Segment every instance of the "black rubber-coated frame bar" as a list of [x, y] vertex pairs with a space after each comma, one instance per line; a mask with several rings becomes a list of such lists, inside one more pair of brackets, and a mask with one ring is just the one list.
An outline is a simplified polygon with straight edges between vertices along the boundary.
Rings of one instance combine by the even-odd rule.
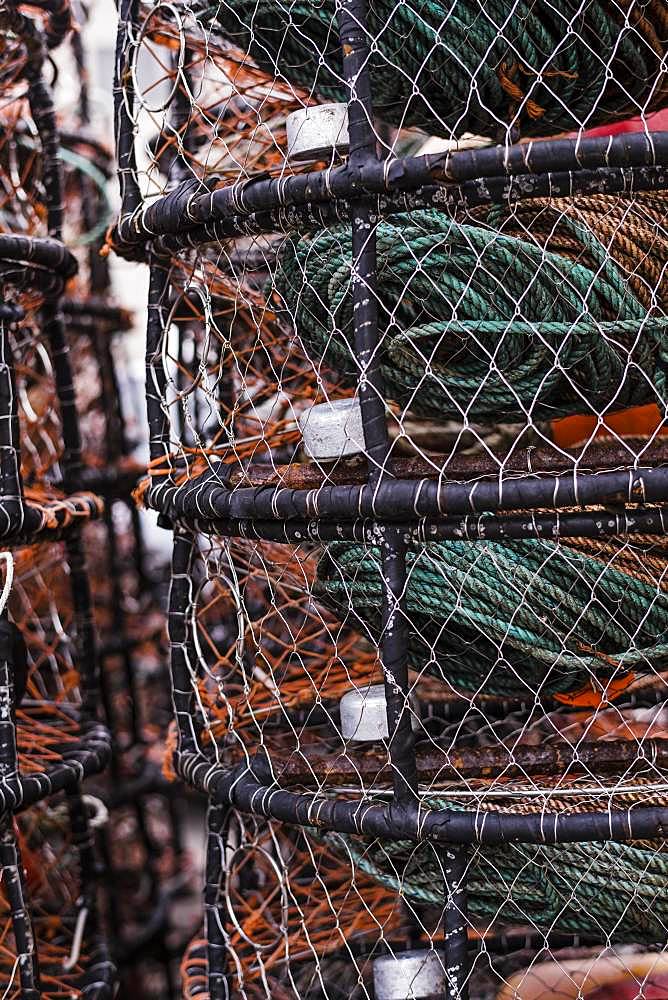
[[[155, 477], [147, 496], [147, 504], [177, 522], [215, 522], [233, 519], [285, 522], [331, 520], [349, 522], [363, 517], [390, 522], [522, 510], [555, 510], [614, 505], [662, 503], [668, 500], [668, 467], [642, 467], [596, 472], [575, 472], [519, 476], [511, 474], [498, 479], [467, 482], [449, 482], [445, 468], [440, 479], [393, 479], [387, 474], [378, 485], [323, 486], [315, 490], [298, 490], [273, 486], [227, 488], [225, 484], [226, 466], [219, 464], [200, 476], [188, 479], [178, 487], [167, 476]], [[589, 515], [596, 520], [601, 514]]]
[[468, 852], [464, 847], [458, 846], [445, 847], [441, 855], [444, 874], [444, 890], [445, 905], [443, 917], [446, 987], [445, 1000], [468, 1000], [469, 993], [468, 986], [469, 969], [468, 952], [468, 932], [466, 879], [468, 862]]
[[549, 844], [616, 840], [621, 841], [664, 838], [668, 832], [668, 807], [636, 807], [626, 810], [613, 809], [572, 814], [539, 812], [535, 814], [520, 814], [459, 810], [434, 810], [417, 803], [374, 802], [369, 800], [328, 798], [285, 790], [271, 781], [267, 761], [259, 756], [227, 770], [203, 755], [186, 751], [176, 755], [177, 770], [182, 779], [205, 794], [214, 802], [229, 803], [240, 810], [297, 826], [390, 840], [407, 839], [417, 843], [497, 845], [507, 843]]
[[193, 585], [192, 576], [196, 560], [192, 536], [175, 532], [169, 598], [168, 623], [173, 707], [177, 728], [178, 741], [174, 764], [178, 769], [180, 756], [185, 753], [197, 756], [201, 729], [201, 722], [192, 687], [189, 666], [193, 650], [190, 639], [189, 622], [193, 607], [192, 591]]
[[[364, 198], [353, 198], [350, 205], [353, 265], [352, 284], [355, 352], [361, 371], [359, 396], [368, 468], [368, 484], [372, 490], [381, 482], [390, 447], [385, 411], [384, 386], [377, 348], [379, 339], [376, 276], [376, 216]], [[380, 548], [383, 582], [381, 656], [385, 687], [390, 753], [395, 779], [395, 796], [399, 802], [417, 794], [417, 777], [410, 712], [408, 705], [408, 665], [407, 642], [408, 632], [404, 596], [406, 579], [405, 550], [400, 538], [389, 529]], [[343, 53], [343, 72], [348, 89], [349, 167], [361, 171], [367, 163], [377, 163], [370, 76], [368, 66], [370, 55], [365, 27], [366, 0], [344, 0], [338, 13], [340, 41]]]
[[[557, 198], [591, 194], [632, 194], [642, 191], [665, 190], [668, 185], [668, 173], [665, 167], [604, 167], [572, 173], [555, 172], [536, 175], [485, 178], [446, 186], [430, 185], [411, 191], [393, 191], [380, 195], [368, 195], [378, 219], [425, 208], [434, 208], [442, 211], [469, 210], [481, 205], [514, 203], [533, 198]], [[350, 205], [349, 200], [315, 202], [283, 207], [247, 214], [237, 214], [189, 230], [179, 230], [176, 234], [156, 237], [149, 243], [142, 242], [123, 246], [121, 255], [131, 260], [145, 261], [149, 253], [166, 258], [183, 250], [198, 249], [204, 244], [224, 241], [236, 236], [251, 236], [284, 232], [291, 233], [319, 229], [349, 221]]]
[[128, 107], [134, 105], [134, 93], [132, 85], [132, 68], [136, 52], [134, 43], [128, 44], [131, 29], [137, 22], [138, 0], [120, 0], [118, 7], [118, 20], [114, 82], [114, 123], [116, 147], [116, 158], [123, 212], [132, 215], [141, 205], [141, 196], [136, 177], [137, 168], [134, 144], [135, 139], [133, 124]]
[[29, 910], [26, 904], [23, 874], [24, 870], [13, 825], [9, 816], [4, 816], [0, 822], [0, 872], [5, 897], [10, 909], [10, 914], [18, 965], [17, 971], [21, 993], [21, 1000], [40, 1000], [41, 992], [38, 957], [33, 929]]
[[59, 238], [28, 236], [21, 234], [1, 233], [0, 238], [0, 260], [19, 263], [22, 269], [31, 266], [48, 271], [52, 271], [63, 283], [76, 274], [77, 268], [76, 259]]
[[[384, 385], [377, 353], [378, 333], [378, 301], [376, 277], [376, 218], [371, 207], [364, 198], [352, 197], [350, 203], [350, 223], [352, 235], [352, 292], [354, 320], [354, 347], [361, 374], [359, 394], [370, 485], [374, 486], [378, 481], [389, 452], [389, 438], [385, 418]], [[362, 170], [367, 163], [380, 164], [376, 155], [376, 139], [373, 127], [373, 114], [370, 77], [367, 66], [369, 59], [368, 35], [364, 28], [364, 4], [355, 0], [344, 0], [338, 13], [340, 42], [344, 53], [343, 72], [349, 92], [348, 109], [349, 155], [348, 163], [352, 171]]]
[[[536, 197], [534, 176], [569, 175], [572, 187], [580, 193], [601, 193], [595, 182], [596, 172], [602, 168], [617, 172], [635, 168], [649, 168], [657, 187], [668, 188], [668, 132], [638, 133], [604, 137], [542, 140], [509, 147], [503, 146], [383, 160], [368, 156], [363, 159], [352, 154], [360, 146], [351, 144], [351, 156], [345, 165], [278, 178], [259, 177], [218, 188], [215, 175], [202, 182], [190, 178], [167, 195], [142, 208], [137, 199], [134, 186], [125, 185], [126, 200], [112, 240], [118, 253], [132, 255], [132, 248], [165, 237], [189, 237], [185, 246], [211, 239], [213, 225], [228, 222], [227, 236], [245, 234], [244, 221], [293, 208], [306, 208], [341, 200], [352, 201], [369, 194], [379, 196], [402, 192], [417, 192], [424, 188], [454, 187], [475, 181], [484, 200], [500, 200], [501, 192], [507, 189], [511, 177], [517, 180], [523, 197]], [[122, 141], [121, 179], [125, 179], [129, 155]], [[119, 136], [124, 139], [128, 127], [119, 128]]]
[[227, 821], [230, 811], [227, 805], [209, 802], [207, 816], [207, 841], [205, 866], [206, 880], [204, 892], [204, 908], [207, 945], [207, 970], [209, 994], [210, 1000], [231, 1000], [232, 994], [227, 968], [227, 922], [228, 918], [225, 907], [221, 900], [223, 889], [221, 879], [226, 871], [225, 847], [227, 835]]
[[0, 497], [0, 537], [4, 538], [23, 531], [26, 514], [21, 483], [20, 458], [17, 447], [19, 438], [18, 399], [16, 391], [12, 354], [9, 334], [12, 326], [22, 318], [23, 314], [22, 310], [9, 304], [0, 304]]
[[[595, 512], [572, 513], [568, 512], [526, 513], [514, 515], [465, 515], [439, 519], [424, 518], [392, 524], [406, 544], [422, 545], [430, 541], [467, 541], [486, 540], [493, 541], [532, 538], [551, 540], [572, 537], [601, 539], [639, 534], [662, 536], [668, 533], [668, 505], [617, 510], [613, 507]], [[314, 543], [325, 544], [335, 541], [349, 541], [372, 545], [380, 541], [379, 522], [371, 518], [361, 518], [351, 521], [314, 520], [304, 521], [285, 521], [244, 519], [188, 522], [191, 527], [206, 534], [264, 540], [294, 545]]]
[[105, 769], [110, 759], [111, 751], [111, 740], [108, 730], [100, 724], [90, 724], [83, 727], [75, 747], [64, 746], [62, 753], [62, 760], [44, 771], [20, 775], [0, 784], [0, 812], [8, 811], [19, 812], [38, 802], [74, 785], [89, 776], [98, 774]]
[[382, 628], [380, 644], [381, 661], [384, 677], [390, 755], [395, 801], [400, 804], [417, 796], [418, 780], [411, 712], [408, 698], [409, 690], [408, 642], [409, 622], [406, 612], [406, 546], [404, 538], [392, 526], [380, 526], [378, 531], [383, 586], [382, 593]]
[[[442, 211], [469, 210], [481, 205], [514, 203], [534, 198], [557, 198], [591, 194], [633, 194], [641, 191], [664, 190], [668, 187], [668, 173], [665, 167], [646, 166], [642, 167], [604, 167], [572, 173], [554, 172], [537, 175], [485, 178], [446, 186], [428, 185], [412, 191], [393, 191], [380, 195], [368, 195], [378, 219], [423, 208], [434, 208]], [[123, 246], [121, 255], [129, 259], [145, 261], [149, 252], [167, 258], [183, 250], [198, 249], [204, 244], [224, 241], [236, 236], [251, 236], [284, 232], [289, 233], [320, 229], [349, 221], [350, 205], [348, 200], [315, 202], [275, 208], [261, 212], [234, 215], [189, 230], [179, 230], [176, 234], [155, 237], [152, 241]]]
[[146, 392], [150, 455], [152, 461], [164, 460], [169, 454], [169, 419], [164, 407], [167, 387], [167, 378], [164, 367], [162, 353], [162, 339], [166, 326], [169, 307], [169, 271], [161, 262], [153, 261], [150, 268], [147, 320], [146, 349]]

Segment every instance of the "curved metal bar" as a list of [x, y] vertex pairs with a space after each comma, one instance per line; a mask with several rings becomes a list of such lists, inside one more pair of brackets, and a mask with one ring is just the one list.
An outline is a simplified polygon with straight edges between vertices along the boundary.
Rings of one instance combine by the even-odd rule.
[[[175, 522], [187, 524], [253, 520], [273, 522], [336, 520], [349, 523], [364, 518], [390, 522], [415, 521], [428, 517], [441, 521], [456, 515], [486, 515], [493, 512], [572, 509], [599, 505], [658, 504], [668, 501], [668, 467], [633, 468], [596, 472], [531, 475], [465, 483], [447, 481], [445, 469], [440, 480], [427, 479], [411, 480], [384, 479], [376, 488], [367, 484], [351, 486], [323, 486], [316, 490], [295, 490], [274, 486], [229, 489], [225, 484], [225, 466], [219, 466], [180, 485], [156, 478], [147, 493], [147, 504]], [[603, 515], [597, 511], [592, 517], [600, 519]]]
[[668, 131], [573, 139], [543, 140], [526, 144], [399, 158], [388, 163], [369, 157], [361, 161], [352, 157], [344, 166], [278, 178], [256, 177], [237, 184], [218, 187], [215, 175], [203, 181], [189, 179], [168, 194], [140, 209], [133, 200], [118, 221], [112, 240], [119, 254], [131, 247], [165, 237], [198, 233], [201, 242], [210, 226], [228, 222], [236, 233], [244, 232], [243, 223], [264, 214], [374, 195], [381, 196], [433, 188], [443, 190], [445, 198], [452, 187], [474, 181], [488, 193], [508, 186], [512, 178], [519, 197], [536, 197], [535, 177], [569, 174], [576, 190], [579, 171], [584, 194], [598, 170], [619, 172], [633, 168], [651, 168], [658, 187], [668, 188]]
[[448, 844], [471, 844], [490, 845], [508, 843], [552, 844], [574, 842], [663, 838], [668, 831], [668, 807], [636, 807], [626, 810], [605, 810], [572, 814], [554, 813], [519, 814], [458, 810], [434, 810], [413, 801], [381, 803], [372, 800], [331, 798], [288, 791], [271, 782], [267, 774], [266, 759], [255, 758], [227, 771], [201, 754], [185, 752], [177, 756], [178, 772], [184, 780], [209, 796], [212, 801], [231, 804], [243, 811], [295, 825], [364, 836]]

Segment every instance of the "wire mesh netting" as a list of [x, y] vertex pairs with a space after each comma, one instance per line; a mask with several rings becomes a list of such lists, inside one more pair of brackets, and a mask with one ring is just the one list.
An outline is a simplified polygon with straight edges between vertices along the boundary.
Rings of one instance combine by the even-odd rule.
[[119, 254], [151, 265], [147, 331], [147, 402], [151, 441], [150, 476], [137, 493], [175, 533], [169, 618], [176, 735], [170, 767], [210, 799], [204, 927], [181, 964], [186, 996], [509, 998], [643, 996], [665, 988], [666, 792], [665, 676], [668, 665], [666, 597], [666, 170], [668, 139], [654, 114], [666, 104], [668, 22], [664, 4], [592, 0], [584, 3], [260, 2], [141, 4], [120, 4], [116, 76], [116, 139], [123, 208], [109, 240]]

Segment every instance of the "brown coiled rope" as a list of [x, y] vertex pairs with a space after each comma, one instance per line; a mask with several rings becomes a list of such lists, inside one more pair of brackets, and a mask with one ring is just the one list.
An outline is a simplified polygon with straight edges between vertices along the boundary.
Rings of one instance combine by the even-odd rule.
[[532, 242], [544, 249], [581, 262], [587, 257], [582, 240], [577, 239], [565, 220], [572, 220], [584, 225], [608, 251], [610, 256], [627, 278], [633, 293], [647, 309], [656, 308], [668, 313], [668, 191], [652, 191], [626, 195], [597, 195], [550, 199], [528, 199], [513, 206], [499, 205], [475, 211], [474, 215], [501, 232]]

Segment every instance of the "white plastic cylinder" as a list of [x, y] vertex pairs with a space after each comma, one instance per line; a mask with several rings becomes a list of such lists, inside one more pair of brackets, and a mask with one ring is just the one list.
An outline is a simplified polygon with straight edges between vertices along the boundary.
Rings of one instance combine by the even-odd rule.
[[[362, 688], [353, 688], [340, 698], [340, 731], [343, 739], [358, 742], [370, 742], [389, 738], [386, 710], [385, 685], [380, 684]], [[411, 725], [414, 730], [420, 726], [417, 699], [411, 694], [409, 700], [411, 711]]]
[[365, 448], [361, 409], [358, 398], [330, 401], [317, 405], [299, 415], [298, 422], [307, 455], [314, 460], [329, 461], [363, 452]]
[[314, 159], [329, 158], [333, 149], [342, 154], [348, 153], [349, 143], [347, 105], [343, 103], [331, 103], [300, 109], [291, 113], [286, 120], [287, 144], [287, 153], [288, 159], [297, 161]]
[[436, 951], [427, 949], [407, 951], [383, 956], [375, 960], [373, 966], [374, 990], [375, 1000], [422, 1000], [422, 998], [444, 996], [446, 987], [446, 977], [443, 959]]

